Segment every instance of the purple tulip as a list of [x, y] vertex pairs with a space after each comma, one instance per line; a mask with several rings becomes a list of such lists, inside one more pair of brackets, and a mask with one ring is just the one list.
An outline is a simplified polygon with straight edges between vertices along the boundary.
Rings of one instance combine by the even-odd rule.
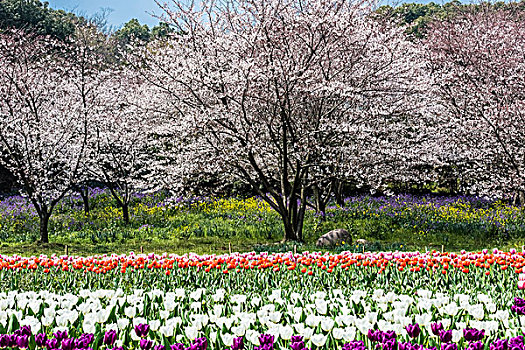
[[399, 342], [398, 345], [398, 350], [412, 350], [412, 344], [409, 342]]
[[[153, 344], [152, 340], [147, 340], [149, 339], [142, 338], [140, 341], [139, 345], [142, 350], [149, 350], [151, 349]], [[148, 328], [149, 330], [149, 327]]]
[[382, 341], [384, 345], [384, 343], [389, 340], [396, 339], [397, 337], [397, 335], [394, 330], [393, 332], [392, 330], [390, 331], [386, 331], [382, 333], [382, 337], [381, 341]]
[[[244, 348], [243, 337], [238, 337], [233, 339], [233, 343], [231, 347], [231, 350], [243, 350]], [[294, 338], [293, 336], [292, 339]]]
[[519, 307], [524, 307], [525, 305], [525, 299], [520, 298], [516, 297], [514, 299], [514, 305], [518, 306]]
[[421, 330], [418, 323], [411, 325], [407, 325], [405, 328], [407, 332], [407, 333], [411, 338], [415, 338], [419, 336], [421, 331]]
[[468, 350], [482, 350], [484, 349], [484, 345], [483, 342], [479, 341], [475, 342], [471, 342], [467, 348], [465, 349]]
[[122, 347], [115, 347], [110, 350], [123, 350], [125, 349], [121, 346]]
[[272, 335], [267, 334], [263, 334], [259, 336], [259, 340], [261, 345], [265, 345], [268, 344], [273, 346], [274, 340], [274, 336]]
[[367, 336], [369, 340], [370, 340], [373, 342], [378, 342], [382, 340], [383, 336], [383, 332], [380, 330], [375, 330], [369, 329], [368, 332]]
[[490, 344], [490, 350], [508, 350], [508, 340], [506, 339], [498, 339], [496, 340]]
[[137, 336], [142, 338], [146, 337], [150, 329], [150, 326], [147, 324], [139, 324], [135, 326], [135, 331]]
[[47, 339], [47, 337], [45, 333], [40, 333], [35, 336], [35, 342], [38, 347], [44, 347], [46, 343]]
[[207, 350], [208, 345], [207, 338], [205, 337], [199, 337], [201, 338], [197, 338], [194, 340], [194, 344], [198, 346], [197, 350]]
[[23, 335], [17, 336], [17, 346], [24, 349], [28, 348], [28, 345], [29, 337], [26, 333], [26, 335]]
[[117, 336], [117, 334], [115, 330], [109, 330], [105, 332], [103, 340], [103, 343], [108, 346], [112, 346], [116, 340]]
[[165, 350], [165, 346], [163, 345], [155, 345], [154, 348], [154, 350]]
[[464, 329], [463, 331], [464, 337], [467, 341], [472, 342], [479, 341], [483, 338], [485, 334], [485, 330], [480, 330], [473, 328], [469, 329]]
[[291, 339], [291, 343], [293, 343], [303, 341], [303, 337], [301, 336], [292, 336]]
[[395, 338], [391, 338], [384, 341], [383, 340], [382, 346], [383, 350], [397, 350], [397, 341]]
[[59, 341], [56, 339], [48, 339], [45, 345], [48, 350], [58, 349], [60, 345]]
[[441, 345], [441, 350], [458, 350], [457, 344], [453, 343], [445, 343]]
[[73, 350], [75, 347], [75, 340], [71, 338], [67, 338], [62, 340], [62, 350]]
[[65, 331], [58, 331], [54, 333], [53, 334], [53, 335], [57, 340], [60, 344], [62, 340], [68, 338], [68, 334], [66, 329]]
[[173, 350], [185, 350], [185, 348], [184, 344], [180, 343], [176, 343], [172, 345], [171, 344], [170, 349]]
[[[448, 331], [442, 330], [439, 333], [439, 337], [442, 343], [447, 343], [451, 342], [452, 338], [452, 330], [446, 330]], [[453, 350], [451, 349], [441, 349], [444, 350]]]
[[513, 305], [511, 307], [511, 311], [518, 314], [519, 315], [525, 315], [525, 306], [521, 306]]
[[352, 341], [343, 345], [342, 350], [364, 350], [366, 349], [363, 341], [359, 341], [356, 340]]
[[27, 336], [31, 336], [32, 334], [31, 329], [29, 325], [28, 325], [20, 327], [18, 330], [17, 329], [14, 333], [18, 336], [27, 335]]
[[254, 350], [273, 350], [273, 343], [269, 344], [270, 343], [266, 344], [263, 344], [258, 347], [254, 347]]
[[94, 335], [92, 334], [84, 333], [77, 339], [75, 341], [75, 346], [73, 347], [80, 349], [89, 350], [89, 345], [94, 339]]
[[510, 339], [508, 343], [509, 348], [514, 348], [518, 347], [519, 348], [523, 347], [523, 336], [519, 336], [511, 338]]
[[0, 335], [0, 347], [3, 348], [8, 347], [9, 345], [9, 336], [4, 334]]
[[439, 336], [441, 330], [444, 330], [443, 324], [441, 322], [439, 323], [432, 323], [431, 326], [432, 333], [437, 336]]
[[18, 336], [15, 334], [10, 334], [9, 336], [8, 334], [9, 342], [9, 347], [15, 347], [17, 346], [17, 342]]
[[294, 350], [303, 350], [305, 347], [305, 345], [303, 341], [298, 341], [290, 344], [291, 349]]

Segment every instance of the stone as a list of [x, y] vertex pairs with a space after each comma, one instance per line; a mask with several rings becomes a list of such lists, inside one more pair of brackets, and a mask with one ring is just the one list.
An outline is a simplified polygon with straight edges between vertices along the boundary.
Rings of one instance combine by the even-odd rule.
[[343, 241], [347, 244], [352, 244], [352, 238], [350, 234], [347, 230], [343, 229], [335, 229], [319, 237], [315, 245], [319, 247], [326, 246], [333, 246], [337, 244], [341, 244]]

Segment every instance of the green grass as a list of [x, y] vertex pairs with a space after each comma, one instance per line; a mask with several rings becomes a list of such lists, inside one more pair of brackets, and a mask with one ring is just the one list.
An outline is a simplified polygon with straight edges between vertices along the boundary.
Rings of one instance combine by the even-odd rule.
[[[82, 255], [140, 252], [170, 253], [183, 254], [191, 252], [202, 254], [220, 254], [229, 252], [229, 246], [234, 251], [278, 251], [294, 249], [292, 245], [276, 245], [283, 237], [280, 217], [263, 203], [255, 199], [220, 198], [216, 199], [196, 199], [172, 205], [165, 205], [166, 197], [161, 194], [136, 197], [130, 208], [132, 220], [128, 226], [123, 223], [120, 210], [106, 191], [98, 192], [91, 199], [92, 210], [88, 216], [84, 215], [80, 200], [76, 198], [66, 198], [59, 204], [50, 222], [50, 244], [42, 245], [35, 243], [38, 239], [38, 219], [25, 199], [17, 197], [7, 198], [0, 202], [0, 254], [40, 255], [64, 254], [67, 245], [69, 254]], [[343, 208], [333, 205], [327, 209], [326, 221], [321, 221], [310, 209], [305, 217], [304, 232], [305, 244], [295, 246], [298, 251], [320, 250], [314, 245], [319, 236], [335, 228], [345, 228], [352, 234], [353, 242], [363, 238], [371, 243], [366, 246], [350, 245], [331, 247], [331, 251], [352, 250], [439, 250], [443, 248], [448, 251], [514, 248], [520, 249], [525, 243], [525, 208], [513, 207], [501, 202], [490, 202], [481, 199], [460, 197], [456, 198], [442, 197], [425, 199], [402, 196], [383, 199], [361, 197], [350, 200]]]

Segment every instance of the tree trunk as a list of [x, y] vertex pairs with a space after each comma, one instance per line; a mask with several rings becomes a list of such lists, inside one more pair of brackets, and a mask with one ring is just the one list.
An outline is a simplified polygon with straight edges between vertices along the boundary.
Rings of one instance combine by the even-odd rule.
[[525, 204], [525, 191], [519, 190], [513, 195], [513, 199], [512, 204], [515, 206], [524, 206]]
[[90, 211], [89, 202], [88, 190], [87, 187], [86, 188], [82, 188], [78, 191], [83, 201], [84, 212], [86, 216], [88, 215]]
[[324, 222], [326, 219], [325, 215], [326, 213], [326, 204], [325, 200], [323, 200], [321, 191], [320, 191], [318, 186], [314, 186], [313, 189], [315, 208], [317, 216], [320, 222]]
[[48, 227], [50, 215], [49, 213], [43, 213], [39, 215], [40, 221], [40, 242], [43, 243], [49, 243]]
[[128, 203], [124, 203], [123, 201], [122, 206], [122, 208], [123, 218], [126, 225], [128, 225], [130, 222], [129, 211], [129, 207]]
[[333, 187], [334, 189], [334, 193], [336, 201], [337, 204], [342, 207], [344, 206], [343, 189], [344, 182], [340, 180], [335, 180], [334, 179], [335, 183]]

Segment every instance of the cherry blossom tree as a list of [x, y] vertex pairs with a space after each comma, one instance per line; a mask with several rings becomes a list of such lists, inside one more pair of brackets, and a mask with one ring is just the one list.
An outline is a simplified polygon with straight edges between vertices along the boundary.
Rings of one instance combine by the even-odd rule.
[[106, 92], [105, 113], [91, 120], [93, 133], [88, 142], [89, 155], [87, 165], [88, 172], [91, 177], [104, 183], [122, 210], [123, 219], [126, 224], [130, 223], [129, 205], [133, 194], [138, 191], [150, 188], [148, 184], [150, 170], [149, 166], [154, 155], [149, 147], [153, 117], [148, 117], [147, 111], [144, 107], [143, 83], [134, 72], [123, 68], [112, 70], [112, 78], [105, 81], [104, 88]]
[[16, 176], [25, 193], [34, 205], [40, 219], [40, 242], [48, 242], [48, 222], [54, 208], [61, 198], [85, 180], [85, 166], [88, 141], [93, 134], [90, 130], [93, 120], [107, 113], [106, 102], [108, 98], [103, 83], [109, 78], [103, 55], [82, 36], [94, 28], [77, 28], [77, 35], [68, 39], [67, 43], [59, 42], [48, 37], [34, 36], [20, 31], [9, 31], [0, 35], [0, 136], [0, 146], [6, 155], [5, 160], [6, 167]]
[[[170, 121], [162, 127], [172, 130], [184, 146], [179, 149], [177, 166], [168, 170], [179, 176], [192, 175], [201, 172], [222, 172], [233, 175], [246, 182], [281, 215], [284, 227], [284, 240], [302, 240], [302, 229], [308, 194], [314, 185], [321, 185], [329, 172], [320, 170], [329, 168], [332, 173], [348, 175], [365, 162], [358, 142], [368, 134], [374, 125], [387, 124], [389, 117], [408, 113], [415, 106], [413, 97], [420, 93], [423, 73], [421, 54], [417, 47], [405, 39], [402, 29], [374, 20], [370, 15], [372, 7], [364, 3], [314, 1], [273, 1], [244, 0], [225, 4], [212, 2], [185, 7], [183, 3], [173, 2], [172, 8], [162, 5], [166, 13], [166, 21], [178, 29], [180, 35], [146, 48], [139, 64], [148, 67], [144, 70]], [[345, 160], [357, 160], [357, 164]]]
[[474, 193], [504, 196], [512, 194], [521, 198], [521, 204], [525, 203], [525, 118], [524, 114], [525, 100], [525, 19], [516, 6], [510, 5], [503, 9], [495, 9], [489, 4], [483, 4], [474, 8], [467, 9], [451, 18], [433, 23], [430, 27], [426, 44], [429, 49], [428, 55], [435, 74], [439, 100], [442, 107], [441, 115], [443, 140], [440, 150], [443, 160], [456, 170], [465, 189]]
[[48, 222], [55, 205], [69, 190], [78, 178], [84, 153], [87, 136], [87, 123], [85, 111], [77, 91], [77, 82], [66, 57], [66, 47], [51, 39], [43, 37], [33, 37], [22, 32], [8, 32], [0, 34], [0, 111], [0, 146], [6, 157], [0, 158], [15, 176], [38, 213], [40, 220], [40, 242], [48, 242]]
[[[370, 134], [370, 127], [387, 124], [390, 117], [408, 113], [419, 106], [416, 96], [420, 93], [425, 74], [420, 49], [404, 38], [403, 29], [375, 19], [372, 15], [373, 6], [365, 2], [313, 0], [305, 1], [283, 0], [270, 1], [252, 0], [237, 0], [226, 2], [209, 2], [191, 3], [174, 1], [169, 5], [158, 3], [165, 12], [163, 20], [177, 29], [171, 38], [148, 45], [131, 63], [140, 68], [151, 85], [151, 101], [167, 118], [159, 133], [172, 136], [175, 153], [165, 170], [173, 178], [182, 178], [201, 173], [222, 173], [233, 176], [250, 185], [283, 218], [284, 240], [303, 240], [302, 228], [308, 197], [314, 185], [321, 186], [334, 174], [349, 175], [367, 162], [358, 142]], [[380, 141], [367, 140], [372, 145]]]

